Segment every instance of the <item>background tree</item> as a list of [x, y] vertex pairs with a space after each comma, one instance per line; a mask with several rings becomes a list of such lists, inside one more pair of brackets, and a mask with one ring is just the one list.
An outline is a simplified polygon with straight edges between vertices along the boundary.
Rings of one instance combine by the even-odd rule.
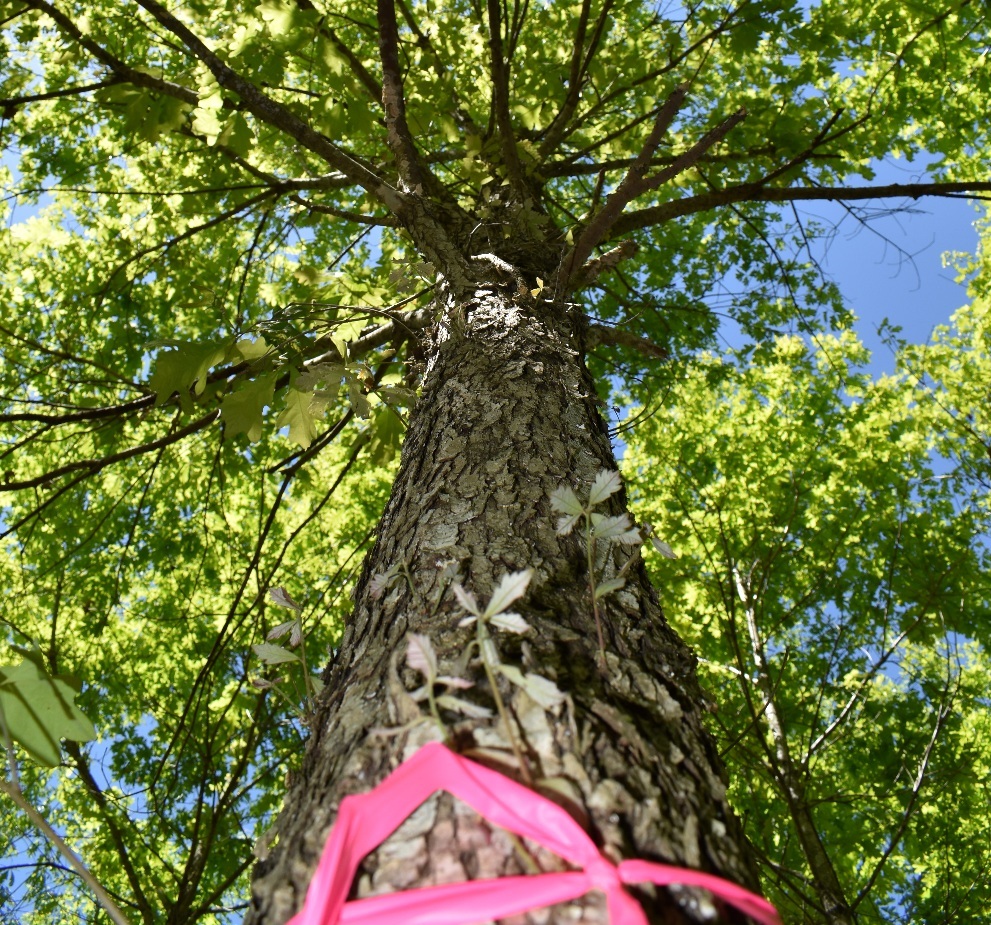
[[[443, 666], [478, 682], [440, 716], [459, 747], [564, 793], [616, 854], [663, 857], [756, 884], [755, 863], [727, 807], [690, 654], [664, 622], [623, 520], [598, 521], [595, 551], [581, 528], [561, 536], [554, 523], [602, 494], [597, 513], [623, 518], [623, 499], [599, 473], [615, 467], [600, 411], [639, 384], [666, 395], [681, 372], [703, 370], [711, 405], [720, 394], [719, 364], [698, 357], [728, 315], [761, 362], [808, 372], [809, 356], [779, 328], [808, 336], [850, 318], [805, 251], [814, 233], [791, 207], [804, 199], [865, 200], [986, 191], [986, 15], [980, 4], [704, 3], [683, 7], [609, 1], [568, 5], [229, 3], [57, 3], [0, 3], [5, 188], [38, 210], [3, 236], [4, 569], [9, 637], [53, 674], [85, 678], [78, 701], [102, 735], [90, 746], [67, 743], [62, 774], [20, 762], [22, 791], [81, 849], [97, 878], [135, 921], [226, 921], [243, 915], [246, 871], [292, 766], [296, 780], [273, 854], [257, 876], [253, 920], [280, 922], [298, 905], [339, 795], [366, 787], [437, 728], [421, 722], [399, 736], [367, 733], [411, 722], [416, 673], [402, 663], [408, 631], [428, 634]], [[792, 721], [812, 730], [859, 719], [868, 693], [904, 728], [904, 755], [914, 770], [937, 761], [926, 734], [976, 742], [977, 714], [950, 729], [918, 714], [920, 699], [941, 716], [980, 680], [933, 658], [933, 635], [896, 661], [926, 691], [913, 703], [876, 664], [897, 638], [953, 599], [955, 584], [923, 591], [913, 569], [898, 570], [898, 605], [876, 616], [893, 581], [838, 558], [847, 527], [827, 524], [790, 588], [761, 585], [778, 549], [765, 533], [777, 516], [733, 497], [751, 531], [716, 542], [699, 527], [696, 541], [725, 596], [718, 620], [750, 636], [715, 635], [711, 657], [743, 672], [742, 655], [758, 660], [756, 695], [722, 692], [744, 705], [743, 724], [750, 772], [764, 755], [760, 811], [738, 797], [777, 885], [811, 920], [852, 921], [868, 895], [877, 909], [907, 908], [890, 871], [908, 864], [890, 853], [858, 868], [859, 845], [795, 783], [782, 750]], [[18, 854], [4, 875], [26, 918], [96, 917], [89, 894], [15, 815], [3, 831]], [[363, 891], [456, 875], [479, 827], [444, 803], [429, 841], [413, 834], [370, 862]], [[484, 628], [462, 627], [455, 582], [487, 601], [503, 575], [533, 568], [527, 595], [514, 604], [532, 629], [518, 637], [501, 630], [485, 667], [457, 658]], [[954, 527], [939, 553], [970, 576], [977, 514], [947, 514], [952, 494], [882, 505], [884, 517], [912, 519], [923, 541], [928, 507]], [[924, 153], [942, 158], [919, 184], [868, 187], [874, 158]], [[885, 793], [869, 843], [911, 845], [917, 803]], [[849, 626], [850, 642], [830, 656], [803, 600], [815, 592]], [[939, 451], [957, 448], [971, 479], [983, 427], [960, 409]], [[783, 723], [764, 735], [778, 659], [814, 642], [775, 708]], [[654, 901], [659, 917], [706, 919], [707, 900], [680, 890]], [[959, 910], [943, 887], [905, 874], [919, 909]], [[818, 393], [835, 429], [851, 428], [833, 397], [867, 385], [826, 378]], [[350, 608], [344, 598], [395, 475], [391, 499]], [[472, 853], [482, 875], [513, 867], [509, 845]], [[947, 338], [935, 376], [943, 384], [968, 334]], [[861, 502], [841, 470], [830, 489], [852, 510]], [[877, 522], [878, 562], [905, 559]], [[494, 715], [496, 656], [512, 725]], [[802, 849], [771, 828], [784, 805]], [[821, 780], [850, 781], [831, 748]], [[809, 701], [813, 677], [829, 685], [827, 698]], [[297, 761], [304, 726], [313, 733], [305, 764]], [[854, 632], [875, 648], [857, 663]], [[322, 697], [318, 672], [336, 650]], [[773, 494], [798, 514], [793, 489]], [[391, 458], [407, 430], [399, 474]], [[872, 412], [875, 440], [891, 436]], [[739, 453], [729, 472], [756, 465]], [[960, 634], [962, 608], [945, 625]]]
[[670, 620], [703, 657], [702, 683], [718, 706], [713, 727], [730, 769], [734, 804], [743, 815], [777, 905], [797, 921], [810, 917], [835, 875], [847, 903], [866, 919], [919, 921], [970, 920], [988, 903], [987, 809], [981, 768], [987, 765], [983, 695], [988, 670], [988, 496], [965, 487], [979, 458], [947, 413], [967, 387], [983, 380], [988, 355], [985, 312], [967, 309], [954, 316], [955, 330], [939, 330], [921, 358], [919, 347], [902, 348], [899, 374], [874, 379], [862, 371], [869, 355], [851, 334], [818, 338], [814, 349], [795, 336], [781, 336], [760, 360], [735, 354], [705, 360], [671, 388], [668, 416], [655, 415], [632, 431], [624, 462], [643, 499], [641, 510], [681, 555], [656, 569]]

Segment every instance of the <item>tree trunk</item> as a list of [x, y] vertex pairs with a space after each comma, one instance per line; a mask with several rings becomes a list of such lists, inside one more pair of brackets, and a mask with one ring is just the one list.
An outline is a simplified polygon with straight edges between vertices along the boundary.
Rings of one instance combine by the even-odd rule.
[[[484, 748], [488, 762], [525, 781], [557, 780], [546, 792], [567, 806], [613, 859], [640, 857], [699, 868], [756, 888], [757, 878], [747, 843], [727, 804], [719, 762], [701, 724], [702, 702], [693, 656], [666, 623], [641, 563], [629, 570], [626, 587], [601, 601], [606, 663], [601, 662], [589, 592], [584, 535], [558, 536], [549, 495], [565, 482], [584, 500], [598, 471], [617, 468], [583, 355], [584, 316], [572, 306], [533, 300], [526, 289], [502, 279], [483, 283], [452, 307], [435, 340], [422, 395], [412, 412], [399, 474], [355, 594], [355, 609], [332, 667], [303, 766], [288, 794], [272, 856], [257, 867], [249, 923], [279, 925], [298, 909], [343, 795], [367, 791], [425, 742], [441, 735], [431, 719], [393, 736], [370, 732], [410, 721], [412, 701], [405, 693], [423, 681], [403, 664], [407, 633], [426, 633], [437, 651], [442, 673], [466, 675], [477, 684], [463, 695], [491, 708], [495, 699], [475, 661], [466, 660], [476, 628], [458, 628], [460, 609], [449, 587], [450, 563], [458, 565], [461, 583], [484, 604], [504, 572], [533, 568], [528, 594], [513, 605], [533, 628], [523, 636], [497, 634], [502, 660], [553, 679], [571, 699], [555, 713], [542, 709], [517, 686], [501, 687], [527, 768], [515, 767], [512, 745], [498, 716], [484, 721], [445, 713], [452, 746], [462, 753]], [[351, 895], [361, 896], [442, 882], [529, 872], [512, 843], [450, 797], [435, 797], [367, 861]], [[639, 895], [653, 922], [736, 920], [701, 891], [659, 889], [656, 896]], [[594, 891], [582, 901], [527, 920], [547, 922], [606, 921], [604, 904]], [[614, 574], [630, 556], [630, 547], [615, 547], [597, 567], [599, 581]], [[383, 595], [374, 594], [371, 579], [398, 564], [408, 575]], [[621, 493], [610, 499], [603, 513], [621, 514], [626, 504]], [[553, 869], [555, 858], [536, 857], [541, 870]]]

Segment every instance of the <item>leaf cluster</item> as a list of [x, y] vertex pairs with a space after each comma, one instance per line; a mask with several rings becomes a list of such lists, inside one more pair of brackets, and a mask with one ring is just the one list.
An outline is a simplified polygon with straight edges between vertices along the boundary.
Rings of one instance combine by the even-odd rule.
[[[940, 921], [950, 907], [965, 920], [987, 902], [986, 837], [991, 818], [982, 803], [981, 769], [987, 765], [986, 700], [980, 686], [987, 673], [991, 605], [986, 494], [970, 487], [989, 472], [983, 444], [974, 441], [986, 428], [955, 423], [975, 413], [971, 389], [984, 389], [987, 341], [974, 335], [985, 313], [967, 309], [925, 349], [904, 347], [897, 376], [872, 377], [863, 370], [870, 356], [852, 334], [818, 338], [814, 348], [795, 337], [780, 337], [772, 354], [757, 362], [734, 354], [703, 358], [668, 397], [669, 407], [631, 431], [624, 465], [640, 511], [654, 520], [682, 557], [653, 565], [667, 615], [701, 655], [703, 679], [719, 707], [711, 722], [729, 766], [733, 798], [765, 863], [767, 882], [785, 914], [823, 905], [824, 869], [834, 870], [849, 905], [883, 918], [908, 912], [912, 921]], [[824, 854], [811, 852], [800, 834], [811, 820]]]

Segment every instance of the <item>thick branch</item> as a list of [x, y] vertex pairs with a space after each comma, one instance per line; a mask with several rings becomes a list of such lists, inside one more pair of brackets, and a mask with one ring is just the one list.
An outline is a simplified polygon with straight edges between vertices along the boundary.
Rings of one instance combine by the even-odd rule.
[[748, 202], [846, 201], [887, 198], [909, 198], [916, 199], [925, 197], [962, 198], [990, 198], [978, 194], [991, 192], [991, 182], [942, 182], [903, 184], [889, 184], [871, 187], [826, 187], [782, 188], [764, 187], [756, 183], [737, 186], [671, 201], [620, 216], [610, 231], [610, 237], [620, 237], [633, 231], [657, 225], [678, 217], [705, 211], [733, 203]]
[[586, 345], [590, 350], [601, 344], [629, 348], [637, 351], [644, 355], [665, 360], [670, 359], [670, 353], [664, 348], [634, 333], [618, 327], [595, 323], [588, 326], [586, 334]]
[[46, 0], [24, 0], [27, 7], [44, 13], [77, 45], [83, 48], [114, 74], [117, 83], [125, 82], [133, 85], [155, 90], [195, 106], [198, 101], [196, 92], [179, 84], [156, 77], [143, 71], [132, 68], [83, 33], [72, 20], [72, 19]]
[[378, 0], [379, 44], [383, 73], [382, 97], [387, 133], [387, 142], [395, 157], [402, 188], [420, 195], [428, 194], [435, 185], [420, 161], [406, 118], [404, 89], [398, 51], [399, 41], [394, 0]]
[[509, 74], [508, 63], [505, 59], [502, 37], [501, 0], [487, 0], [491, 78], [493, 85], [493, 106], [500, 139], [503, 158], [510, 183], [519, 194], [525, 191], [524, 175], [516, 144], [509, 107]]
[[574, 291], [593, 284], [603, 273], [614, 269], [623, 261], [635, 255], [639, 248], [635, 241], [626, 238], [610, 250], [599, 257], [588, 261], [569, 279], [568, 291]]
[[647, 189], [645, 175], [654, 153], [684, 103], [687, 93], [686, 86], [678, 86], [668, 97], [657, 113], [653, 127], [640, 153], [630, 166], [628, 172], [617, 188], [581, 232], [573, 248], [565, 256], [558, 282], [558, 291], [563, 293], [571, 280], [589, 257], [594, 249], [605, 237], [628, 203]]
[[614, 0], [606, 0], [595, 24], [587, 52], [585, 48], [585, 38], [591, 6], [591, 0], [583, 0], [576, 31], [568, 81], [568, 91], [564, 102], [548, 128], [544, 139], [540, 147], [540, 154], [545, 157], [556, 148], [562, 139], [581, 98], [581, 92], [585, 75], [601, 40]]
[[747, 116], [746, 109], [739, 109], [709, 132], [686, 152], [678, 157], [673, 164], [643, 180], [643, 191], [649, 191], [656, 190], [662, 185], [696, 164], [707, 151], [719, 143], [740, 122]]
[[137, 0], [138, 4], [149, 13], [166, 29], [184, 44], [189, 51], [209, 69], [221, 87], [237, 94], [246, 109], [259, 119], [293, 138], [306, 148], [319, 156], [329, 165], [378, 198], [393, 212], [397, 212], [403, 207], [403, 196], [382, 180], [367, 166], [316, 131], [306, 122], [268, 96], [222, 61], [200, 38], [155, 0]]

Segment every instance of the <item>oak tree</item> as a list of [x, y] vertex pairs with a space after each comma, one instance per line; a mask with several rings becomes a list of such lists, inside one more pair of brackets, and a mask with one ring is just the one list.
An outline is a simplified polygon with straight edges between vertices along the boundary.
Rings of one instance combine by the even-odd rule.
[[[815, 233], [798, 204], [831, 199], [868, 222], [867, 202], [986, 193], [986, 17], [983, 4], [766, 0], [674, 4], [633, 2], [206, 2], [14, 0], [0, 4], [5, 190], [21, 216], [3, 236], [3, 513], [9, 637], [50, 690], [75, 674], [87, 683], [75, 700], [101, 733], [8, 730], [12, 792], [48, 806], [48, 817], [92, 851], [95, 878], [134, 921], [206, 922], [242, 916], [243, 876], [257, 853], [248, 921], [281, 924], [298, 908], [341, 797], [367, 788], [433, 737], [560, 798], [615, 857], [646, 857], [708, 870], [758, 889], [758, 859], [731, 808], [692, 652], [665, 618], [639, 552], [650, 531], [629, 518], [606, 415], [638, 382], [665, 391], [716, 338], [724, 315], [757, 350], [775, 350], [781, 328], [809, 335], [850, 320], [841, 299], [804, 250]], [[358, 894], [545, 866], [442, 798], [422, 829], [405, 830], [367, 863]], [[815, 848], [814, 813], [802, 806], [803, 915], [817, 921], [854, 922], [858, 913], [844, 864]], [[29, 897], [28, 916], [91, 916], [88, 893], [49, 862], [9, 881]], [[640, 896], [655, 921], [709, 921], [721, 913], [702, 892], [674, 889]], [[932, 161], [908, 183], [871, 185], [876, 158]], [[43, 766], [50, 738], [66, 737], [63, 775], [23, 763], [18, 784], [14, 739]], [[551, 920], [604, 920], [594, 893], [579, 907], [554, 910]], [[291, 768], [285, 807], [272, 829], [263, 828]], [[21, 851], [45, 863], [49, 848], [32, 842]]]

